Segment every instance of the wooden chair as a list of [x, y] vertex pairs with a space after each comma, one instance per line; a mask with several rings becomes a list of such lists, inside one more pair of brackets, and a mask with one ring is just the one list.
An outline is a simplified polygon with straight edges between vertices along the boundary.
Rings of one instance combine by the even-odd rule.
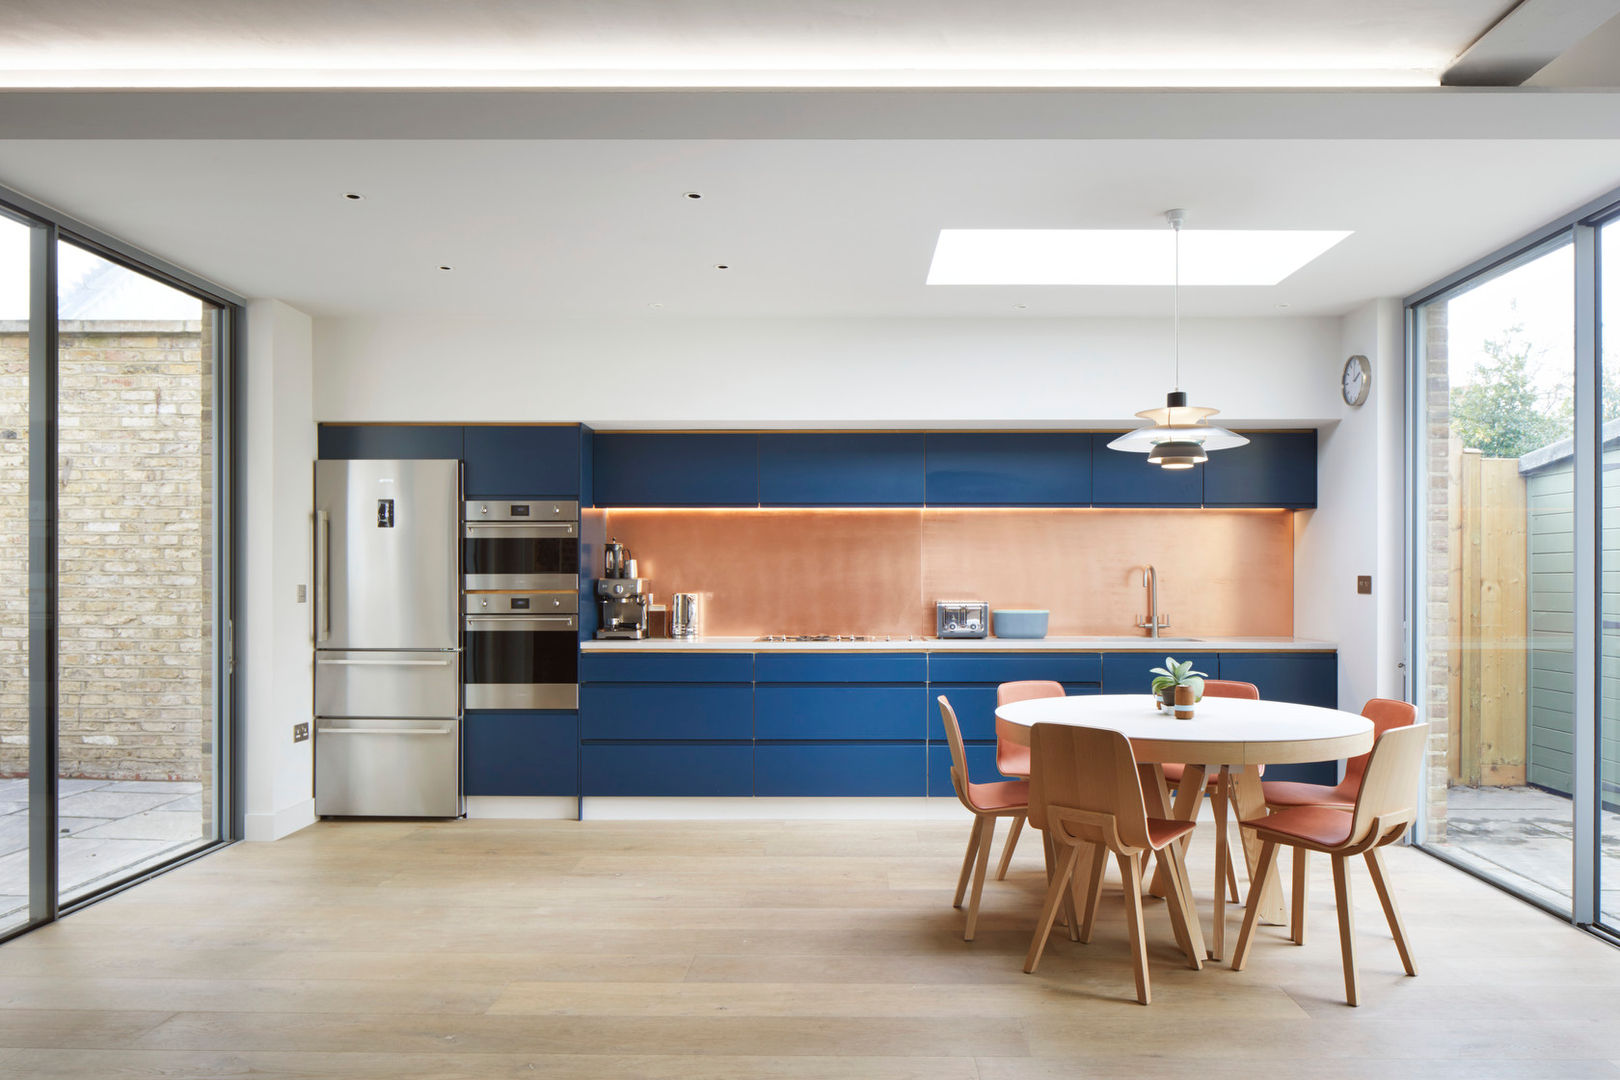
[[980, 901], [997, 818], [1010, 816], [1021, 822], [1028, 812], [1029, 783], [1026, 779], [973, 784], [968, 770], [964, 744], [957, 718], [946, 697], [942, 695], [937, 698], [950, 747], [952, 759], [951, 775], [953, 786], [960, 801], [975, 817], [952, 907], [961, 908], [971, 872], [972, 889], [964, 935], [965, 942], [973, 940]]
[[[1125, 888], [1125, 902], [1138, 1002], [1148, 1004], [1151, 998], [1142, 912], [1141, 867], [1145, 854], [1156, 853], [1171, 882], [1167, 906], [1176, 938], [1193, 969], [1201, 969], [1205, 950], [1200, 923], [1192, 904], [1192, 893], [1182, 852], [1175, 841], [1191, 833], [1195, 823], [1148, 818], [1137, 765], [1129, 741], [1116, 731], [1043, 723], [1032, 727], [1031, 822], [1048, 833], [1061, 852], [1023, 970], [1035, 971], [1066, 891], [1072, 893], [1076, 909], [1084, 912], [1079, 941], [1089, 942], [1093, 930], [1107, 851], [1117, 858]], [[1083, 902], [1078, 893], [1081, 848], [1088, 849], [1088, 886]]]
[[[1345, 777], [1338, 785], [1323, 785], [1286, 781], [1268, 781], [1261, 783], [1265, 801], [1269, 811], [1312, 805], [1351, 811], [1358, 796], [1370, 753], [1347, 760]], [[1373, 698], [1367, 702], [1360, 714], [1373, 722], [1376, 739], [1389, 730], [1414, 724], [1418, 718], [1415, 706], [1403, 701]], [[1305, 944], [1305, 905], [1307, 892], [1309, 848], [1295, 847], [1292, 857], [1292, 886], [1291, 937], [1296, 944]]]
[[[1259, 700], [1259, 690], [1254, 684], [1240, 681], [1211, 679], [1204, 682], [1204, 697]], [[1192, 819], [1193, 807], [1181, 803], [1184, 797], [1189, 804], [1201, 795], [1194, 792], [1183, 796], [1180, 790], [1186, 767], [1184, 763], [1166, 763], [1162, 765], [1168, 789], [1177, 792], [1177, 816]], [[1233, 903], [1239, 902], [1239, 891], [1234, 860], [1229, 859], [1226, 866], [1229, 895]], [[1220, 779], [1219, 771], [1212, 770], [1207, 776], [1205, 792], [1213, 792]], [[1156, 874], [1154, 884], [1156, 892], [1164, 886]], [[1184, 840], [1181, 845], [1183, 852], [1187, 849]], [[1233, 793], [1227, 791], [1229, 800]]]
[[[1004, 776], [1027, 779], [1029, 775], [1030, 748], [1010, 738], [1009, 729], [1015, 727], [997, 717], [995, 723], [997, 741], [996, 752], [997, 770]], [[1066, 692], [1059, 682], [1044, 680], [1025, 680], [999, 684], [997, 692], [997, 707], [1016, 702], [1041, 698], [1064, 697]], [[1014, 817], [995, 876], [997, 881], [1004, 879], [1025, 820], [1024, 814]]]
[[[1416, 816], [1420, 771], [1427, 742], [1428, 724], [1393, 727], [1379, 736], [1367, 760], [1357, 796], [1351, 810], [1325, 806], [1294, 806], [1242, 824], [1254, 830], [1263, 845], [1257, 869], [1257, 881], [1269, 872], [1279, 846], [1294, 847], [1297, 860], [1304, 851], [1320, 852], [1331, 856], [1339, 924], [1346, 999], [1351, 1006], [1359, 1005], [1352, 904], [1347, 873], [1347, 859], [1363, 854], [1406, 973], [1417, 975], [1393, 893], [1389, 889], [1380, 848], [1401, 839]], [[1242, 970], [1247, 960], [1258, 916], [1260, 890], [1252, 890], [1232, 963], [1233, 970]], [[1303, 927], [1302, 888], [1296, 881], [1295, 923]]]

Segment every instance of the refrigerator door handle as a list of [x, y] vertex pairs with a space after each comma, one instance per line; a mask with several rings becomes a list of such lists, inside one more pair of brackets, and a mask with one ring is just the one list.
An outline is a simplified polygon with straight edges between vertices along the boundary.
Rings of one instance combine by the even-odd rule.
[[336, 659], [319, 658], [316, 662], [321, 665], [393, 667], [446, 667], [452, 664], [451, 659], [413, 660]]
[[454, 727], [401, 729], [381, 728], [361, 728], [334, 727], [330, 728], [318, 728], [319, 734], [326, 735], [372, 735], [435, 736], [449, 735], [454, 733]]
[[330, 534], [329, 511], [316, 510], [316, 641], [325, 642], [331, 637], [330, 600]]

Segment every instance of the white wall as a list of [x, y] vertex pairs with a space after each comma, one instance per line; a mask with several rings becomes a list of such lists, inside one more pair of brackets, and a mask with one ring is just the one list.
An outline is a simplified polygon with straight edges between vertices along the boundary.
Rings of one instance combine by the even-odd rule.
[[[1330, 385], [1350, 355], [1367, 355], [1373, 368], [1368, 401], [1355, 408], [1336, 398], [1335, 418], [1319, 432], [1319, 509], [1296, 514], [1295, 587], [1295, 635], [1324, 638], [1339, 643], [1339, 695], [1342, 706], [1356, 708], [1373, 696], [1402, 696], [1404, 514], [1403, 510], [1404, 370], [1403, 314], [1399, 301], [1388, 299], [1369, 302], [1342, 319], [1337, 350], [1320, 375]], [[1356, 577], [1372, 576], [1372, 595], [1356, 593]]]
[[297, 586], [307, 584], [310, 561], [309, 518], [313, 501], [312, 476], [316, 445], [312, 403], [313, 326], [308, 316], [276, 300], [249, 303], [247, 353], [242, 372], [242, 451], [245, 457], [242, 508], [243, 605], [240, 618], [238, 655], [242, 674], [245, 834], [248, 840], [274, 840], [314, 821], [312, 741], [293, 743], [292, 725], [311, 720], [312, 681], [310, 604], [297, 602]]
[[[952, 425], [1126, 427], [1135, 411], [1160, 405], [1171, 386], [1171, 333], [1167, 319], [1005, 319], [687, 320], [650, 317], [614, 323], [343, 318], [315, 321], [315, 418], [320, 421], [581, 421], [604, 427], [690, 427]], [[1188, 320], [1183, 324], [1182, 383], [1196, 403], [1220, 407], [1229, 423], [1311, 424], [1337, 415], [1334, 382], [1323, 366], [1339, 347], [1338, 318]]]

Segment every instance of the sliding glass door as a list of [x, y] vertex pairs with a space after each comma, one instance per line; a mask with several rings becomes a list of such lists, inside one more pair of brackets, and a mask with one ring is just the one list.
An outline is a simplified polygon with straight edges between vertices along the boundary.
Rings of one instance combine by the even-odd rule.
[[1598, 350], [1604, 422], [1599, 436], [1601, 460], [1600, 546], [1601, 602], [1600, 677], [1597, 760], [1598, 768], [1598, 857], [1594, 875], [1598, 892], [1597, 921], [1612, 931], [1620, 931], [1620, 218], [1599, 226], [1596, 235]]
[[229, 537], [231, 356], [241, 301], [12, 193], [0, 191], [0, 938], [16, 932], [233, 836]]

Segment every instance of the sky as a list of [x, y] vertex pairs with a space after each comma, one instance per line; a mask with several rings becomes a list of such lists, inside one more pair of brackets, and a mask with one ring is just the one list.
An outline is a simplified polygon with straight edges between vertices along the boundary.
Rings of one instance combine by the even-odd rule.
[[[80, 310], [68, 313], [68, 317], [138, 320], [198, 320], [201, 316], [201, 302], [152, 278], [117, 265], [64, 241], [58, 245], [59, 294], [63, 299], [76, 298]], [[28, 319], [29, 271], [29, 227], [0, 215], [0, 321], [20, 321]], [[92, 273], [100, 275], [89, 293], [77, 289]]]

